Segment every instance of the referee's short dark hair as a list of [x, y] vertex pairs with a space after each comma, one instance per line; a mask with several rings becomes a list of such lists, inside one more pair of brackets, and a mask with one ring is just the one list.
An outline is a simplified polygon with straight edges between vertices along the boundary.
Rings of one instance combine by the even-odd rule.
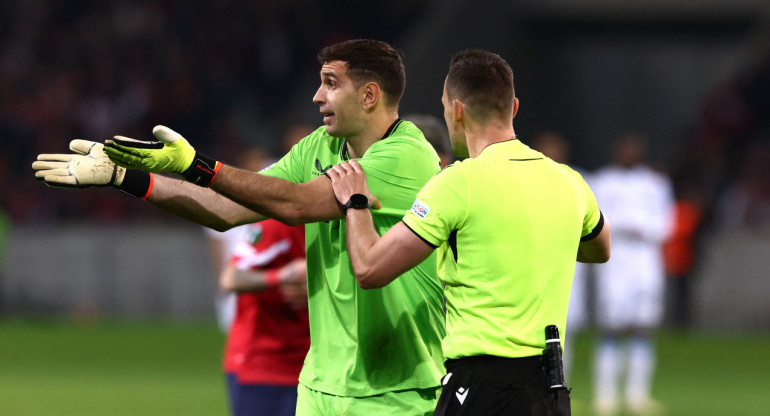
[[513, 82], [513, 72], [509, 64], [497, 54], [482, 50], [465, 50], [455, 54], [451, 60], [446, 82], [447, 95], [450, 100], [457, 99], [465, 104], [470, 115], [484, 122], [488, 121], [494, 118], [505, 118], [511, 116], [515, 94]]
[[405, 70], [401, 53], [385, 42], [369, 39], [354, 39], [322, 48], [318, 55], [318, 63], [323, 64], [332, 61], [342, 61], [347, 63], [348, 75], [358, 87], [367, 82], [376, 82], [384, 93], [385, 103], [390, 107], [397, 107], [405, 88]]

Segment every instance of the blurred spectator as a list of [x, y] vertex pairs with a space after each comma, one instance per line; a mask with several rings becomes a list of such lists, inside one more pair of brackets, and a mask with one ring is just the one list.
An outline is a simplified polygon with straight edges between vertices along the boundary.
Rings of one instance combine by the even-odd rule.
[[[215, 277], [218, 281], [219, 274], [227, 264], [237, 244], [243, 237], [248, 226], [243, 224], [242, 226], [234, 227], [224, 232], [220, 232], [209, 228], [202, 228], [207, 239], [212, 268]], [[235, 316], [236, 306], [236, 296], [232, 293], [218, 289], [214, 297], [214, 302], [217, 321], [220, 330], [225, 334], [229, 332], [231, 326]]]
[[[531, 141], [530, 146], [534, 149], [539, 151], [549, 158], [558, 163], [565, 164], [569, 164], [570, 152], [570, 148], [569, 143], [562, 134], [552, 131], [546, 131], [535, 135]], [[583, 175], [584, 172], [580, 169], [576, 169]]]
[[280, 155], [282, 156], [288, 153], [294, 145], [317, 129], [317, 126], [301, 123], [295, 123], [289, 125], [284, 131], [281, 143]]
[[[203, 228], [209, 244], [209, 250], [213, 269], [217, 278], [228, 262], [234, 251], [235, 246], [242, 240], [244, 234], [248, 228], [247, 224], [221, 232], [208, 228]], [[217, 321], [220, 328], [223, 332], [228, 333], [236, 312], [236, 295], [228, 291], [218, 290], [214, 298]], [[258, 171], [267, 166], [270, 159], [266, 151], [257, 146], [241, 151], [235, 166], [245, 170]]]
[[690, 323], [691, 299], [691, 289], [697, 262], [698, 240], [702, 216], [702, 199], [699, 194], [698, 189], [691, 184], [684, 184], [675, 188], [676, 196], [673, 218], [674, 218], [673, 231], [670, 237], [663, 246], [663, 253], [666, 272], [668, 280], [666, 309], [670, 318], [670, 323], [677, 328], [687, 328]]
[[758, 140], [749, 144], [740, 170], [734, 182], [730, 184], [722, 195], [717, 208], [719, 224], [734, 228], [743, 228], [756, 232], [770, 231], [770, 135], [762, 140]]
[[[291, 227], [271, 219], [259, 223], [243, 225], [221, 233], [204, 227], [209, 240], [214, 268], [218, 273], [219, 289], [215, 299], [219, 327], [228, 334], [223, 363], [231, 412], [235, 416], [260, 415], [293, 415], [296, 405], [298, 378], [309, 344], [309, 336], [304, 251], [304, 226]], [[259, 146], [239, 151], [236, 167], [251, 171], [260, 171], [272, 162], [270, 154]], [[292, 124], [286, 129], [281, 141], [282, 148], [287, 150], [315, 129], [303, 124]], [[282, 281], [269, 281], [269, 274], [281, 277]]]
[[[289, 2], [198, 2], [167, 1], [105, 2], [90, 0], [72, 2], [7, 0], [0, 3], [0, 153], [4, 159], [0, 173], [4, 180], [0, 203], [16, 223], [36, 223], [83, 219], [120, 222], [137, 218], [169, 220], [165, 213], [127, 205], [129, 198], [115, 199], [109, 191], [92, 193], [88, 198], [73, 198], [63, 192], [49, 192], [30, 178], [29, 165], [37, 153], [66, 151], [67, 143], [74, 138], [101, 141], [117, 134], [138, 138], [146, 137], [154, 124], [163, 124], [188, 133], [201, 151], [234, 161], [227, 153], [245, 144], [272, 149], [270, 138], [278, 136], [276, 125], [295, 103], [292, 88], [304, 79], [318, 78], [314, 54], [331, 39], [357, 36], [392, 39], [411, 26], [427, 2], [396, 1], [383, 10], [375, 4], [358, 3], [342, 8], [304, 0]], [[394, 19], [386, 24], [376, 24], [355, 17], [375, 11], [381, 17]]]
[[[598, 202], [612, 227], [612, 255], [608, 263], [596, 265], [597, 323], [601, 335], [595, 357], [594, 407], [598, 415], [615, 415], [619, 410], [619, 385], [624, 384], [624, 405], [634, 414], [654, 414], [661, 408], [650, 396], [655, 367], [655, 350], [652, 336], [662, 320], [664, 297], [664, 269], [661, 246], [671, 233], [671, 215], [673, 211], [673, 191], [668, 178], [645, 165], [646, 141], [638, 134], [627, 134], [618, 138], [613, 144], [613, 163], [601, 169], [592, 176], [590, 183]], [[626, 374], [625, 384], [618, 382], [621, 374]]]
[[307, 297], [304, 226], [288, 226], [276, 220], [270, 219], [247, 226], [246, 233], [237, 244], [231, 259], [220, 275], [219, 283], [222, 290], [237, 294], [237, 311], [228, 335], [223, 362], [227, 382], [231, 411], [234, 416], [291, 416], [295, 413], [299, 375], [310, 344]]
[[436, 117], [428, 114], [412, 114], [403, 117], [404, 120], [410, 121], [416, 125], [423, 133], [426, 139], [433, 147], [439, 156], [442, 169], [450, 164], [454, 161], [454, 156], [452, 152], [450, 141], [445, 123]]
[[697, 118], [692, 136], [681, 145], [672, 164], [673, 179], [676, 187], [684, 183], [695, 188], [701, 201], [701, 229], [709, 229], [715, 226], [730, 229], [754, 229], [770, 222], [770, 211], [767, 206], [768, 161], [767, 150], [770, 146], [770, 83], [770, 46], [766, 27], [758, 32], [749, 61], [734, 76], [715, 85], [706, 95]]
[[[589, 263], [576, 262], [575, 270], [569, 303], [567, 319], [567, 326], [564, 331], [565, 337], [563, 356], [565, 376], [569, 384], [569, 377], [574, 359], [573, 351], [570, 345], [574, 335], [586, 329], [590, 323], [588, 305], [588, 281]], [[558, 132], [544, 132], [535, 136], [531, 142], [531, 147], [558, 163], [568, 164], [570, 156], [569, 142]], [[588, 183], [585, 171], [574, 166], [570, 166], [584, 177]]]

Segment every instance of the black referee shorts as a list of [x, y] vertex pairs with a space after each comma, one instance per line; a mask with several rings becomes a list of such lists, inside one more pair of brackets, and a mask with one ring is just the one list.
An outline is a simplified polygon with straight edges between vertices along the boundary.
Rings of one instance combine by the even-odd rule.
[[571, 415], [569, 392], [565, 390], [551, 391], [547, 384], [546, 375], [542, 367], [541, 356], [517, 358], [507, 358], [491, 356], [474, 356], [446, 361], [447, 374], [442, 380], [442, 392], [433, 416], [491, 416], [502, 415], [567, 416]]

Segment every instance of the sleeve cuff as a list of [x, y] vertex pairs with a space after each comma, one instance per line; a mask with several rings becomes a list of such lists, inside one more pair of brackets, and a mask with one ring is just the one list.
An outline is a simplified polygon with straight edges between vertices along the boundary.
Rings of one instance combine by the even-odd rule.
[[150, 173], [139, 170], [131, 169], [126, 171], [124, 178], [121, 184], [118, 188], [120, 191], [128, 195], [146, 200], [150, 195], [152, 191], [154, 183], [154, 176]]
[[591, 240], [595, 238], [596, 238], [603, 228], [604, 224], [604, 219], [603, 214], [600, 210], [600, 217], [598, 223], [590, 233], [586, 235], [581, 237], [580, 240], [582, 242]]
[[430, 242], [424, 238], [414, 230], [405, 222], [402, 219], [402, 223], [413, 233], [430, 247], [434, 249], [436, 249], [438, 246]]

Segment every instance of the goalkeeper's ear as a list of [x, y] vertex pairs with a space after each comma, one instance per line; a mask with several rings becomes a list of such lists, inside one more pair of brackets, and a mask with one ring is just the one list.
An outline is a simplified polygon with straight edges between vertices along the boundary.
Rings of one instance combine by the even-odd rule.
[[69, 147], [72, 151], [81, 155], [88, 155], [91, 150], [96, 146], [104, 146], [100, 143], [77, 139], [70, 141]]

